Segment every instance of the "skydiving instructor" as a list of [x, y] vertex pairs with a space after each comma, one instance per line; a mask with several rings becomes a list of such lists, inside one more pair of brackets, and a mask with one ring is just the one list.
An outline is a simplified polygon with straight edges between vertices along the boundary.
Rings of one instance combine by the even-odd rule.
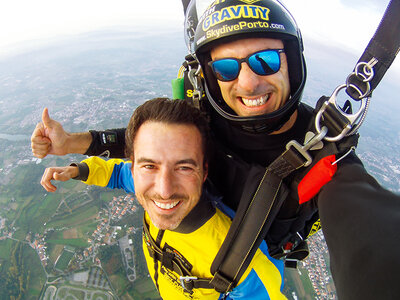
[[[201, 100], [200, 108], [208, 114], [211, 128], [216, 145], [209, 167], [209, 178], [223, 195], [227, 205], [236, 210], [242, 197], [243, 191], [252, 186], [256, 187], [261, 177], [248, 176], [267, 167], [284, 152], [288, 143], [295, 140], [302, 145], [314, 116], [313, 109], [300, 101], [306, 80], [306, 67], [301, 34], [291, 14], [280, 2], [273, 0], [245, 1], [234, 0], [213, 2], [199, 19], [195, 12], [195, 5], [189, 5], [185, 23], [199, 24], [188, 28], [191, 32], [190, 46], [203, 71], [206, 97]], [[285, 197], [265, 237], [271, 255], [281, 255], [283, 249], [293, 250], [302, 240], [307, 238], [319, 217], [329, 250], [331, 269], [339, 299], [395, 299], [400, 292], [399, 279], [400, 259], [397, 254], [400, 244], [400, 197], [382, 188], [373, 177], [368, 174], [354, 151], [349, 151], [356, 143], [349, 145], [347, 141], [329, 144], [335, 150], [321, 157], [316, 153], [312, 166], [294, 172], [284, 179]], [[32, 135], [32, 151], [35, 156], [42, 158], [49, 154], [60, 155], [75, 153], [98, 156], [108, 150], [111, 157], [124, 157], [124, 129], [78, 133], [69, 133], [44, 110], [41, 123], [37, 125]], [[318, 182], [321, 173], [312, 171], [319, 161], [324, 162], [323, 172], [328, 173], [326, 181]]]

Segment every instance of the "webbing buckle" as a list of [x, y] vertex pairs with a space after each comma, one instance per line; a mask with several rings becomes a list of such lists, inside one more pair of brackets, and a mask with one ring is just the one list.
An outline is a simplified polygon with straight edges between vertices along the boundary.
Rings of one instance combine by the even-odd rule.
[[309, 166], [312, 162], [312, 158], [308, 151], [310, 149], [317, 144], [325, 137], [328, 130], [325, 126], [322, 129], [308, 141], [303, 145], [294, 140], [289, 141], [286, 146], [287, 151], [288, 150], [292, 147], [296, 149], [298, 153], [302, 155], [305, 160], [304, 165], [305, 167]]
[[[180, 279], [181, 285], [183, 289], [187, 289], [187, 283], [189, 283], [194, 280], [197, 280], [198, 278], [194, 276], [180, 276]], [[190, 290], [193, 288], [189, 289]]]

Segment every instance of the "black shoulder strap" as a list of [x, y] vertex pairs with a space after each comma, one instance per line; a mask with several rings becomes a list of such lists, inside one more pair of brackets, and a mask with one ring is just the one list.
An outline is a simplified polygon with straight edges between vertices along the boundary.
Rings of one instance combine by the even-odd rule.
[[[377, 29], [364, 52], [358, 62], [354, 71], [358, 73], [359, 71], [361, 76], [351, 76], [349, 79], [349, 84], [357, 87], [364, 93], [369, 96], [379, 83], [394, 60], [400, 49], [400, 0], [391, 0]], [[369, 81], [370, 85], [369, 91], [365, 90], [365, 84], [364, 79], [369, 76], [369, 69], [362, 68], [357, 70], [358, 66], [362, 66], [367, 63], [373, 64], [374, 71], [373, 78]], [[355, 88], [347, 88], [347, 93], [355, 100], [360, 99], [360, 94]]]
[[[287, 197], [288, 189], [282, 189], [283, 179], [297, 169], [305, 165], [308, 160], [293, 147], [290, 147], [267, 168], [260, 183], [258, 175], [257, 167], [253, 167], [246, 182], [245, 189], [242, 195], [237, 212], [235, 216], [226, 238], [211, 267], [211, 272], [214, 276], [211, 283], [218, 292], [224, 293], [229, 292], [232, 288], [236, 286], [245, 271], [271, 225], [283, 201]], [[254, 193], [254, 186], [251, 182], [259, 182]]]

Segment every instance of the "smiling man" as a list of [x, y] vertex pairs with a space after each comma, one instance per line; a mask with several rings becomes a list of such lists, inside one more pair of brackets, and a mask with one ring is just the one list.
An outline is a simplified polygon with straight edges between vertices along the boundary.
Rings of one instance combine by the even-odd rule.
[[[143, 248], [149, 272], [163, 299], [220, 299], [223, 295], [214, 289], [212, 283], [211, 265], [231, 225], [231, 219], [220, 210], [223, 206], [216, 195], [212, 193], [206, 180], [208, 167], [208, 140], [207, 123], [201, 112], [184, 101], [159, 98], [148, 101], [135, 110], [126, 131], [127, 155], [132, 161], [112, 160], [106, 161], [96, 157], [92, 157], [72, 166], [47, 168], [42, 178], [42, 185], [48, 191], [53, 192], [57, 190], [50, 180], [66, 181], [72, 178], [84, 180], [84, 183], [124, 189], [128, 192], [134, 192], [139, 202], [145, 210]], [[269, 257], [267, 246], [264, 241], [257, 251], [249, 266], [235, 288], [230, 292], [226, 299], [285, 299], [282, 293], [283, 283], [283, 262]]]
[[[238, 116], [247, 117], [271, 114], [284, 106], [290, 95], [289, 73], [287, 61], [284, 48], [284, 44], [282, 40], [263, 38], [250, 38], [246, 39], [241, 39], [217, 46], [210, 51], [212, 61], [208, 63], [218, 80], [221, 95], [225, 102]], [[280, 129], [274, 132], [274, 134], [283, 132], [292, 127], [298, 112], [294, 112], [289, 121]], [[269, 69], [270, 76], [260, 76], [263, 71]], [[235, 57], [242, 57], [237, 65]], [[231, 67], [232, 63], [236, 65], [237, 70]], [[262, 62], [269, 62], [270, 66], [266, 63], [263, 66]], [[232, 70], [236, 70], [233, 74], [228, 72], [232, 72]], [[276, 61], [275, 66], [271, 62]], [[227, 77], [227, 73], [232, 76]]]
[[194, 125], [167, 125], [161, 122], [146, 122], [140, 127], [135, 138], [136, 141], [132, 158], [132, 173], [135, 184], [135, 193], [138, 200], [145, 210], [156, 227], [163, 230], [175, 230], [192, 209], [196, 206], [200, 198], [202, 185], [207, 175], [207, 167], [203, 160], [203, 153], [201, 145], [201, 135]]

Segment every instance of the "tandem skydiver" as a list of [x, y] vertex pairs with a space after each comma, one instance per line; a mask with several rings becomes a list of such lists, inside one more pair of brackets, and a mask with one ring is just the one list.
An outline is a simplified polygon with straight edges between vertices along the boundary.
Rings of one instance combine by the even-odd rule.
[[[245, 1], [227, 0], [214, 2], [199, 20], [199, 25], [194, 28], [193, 51], [203, 71], [206, 97], [200, 101], [201, 108], [210, 116], [211, 128], [216, 146], [210, 161], [209, 178], [223, 195], [227, 205], [236, 210], [245, 190], [257, 185], [263, 174], [258, 171], [267, 167], [284, 153], [289, 142], [296, 141], [302, 145], [315, 115], [312, 108], [300, 102], [306, 78], [306, 66], [303, 55], [303, 44], [299, 29], [287, 9], [276, 0], [262, 0], [249, 4]], [[329, 250], [331, 268], [339, 299], [392, 299], [400, 293], [399, 276], [400, 259], [397, 254], [400, 244], [400, 197], [384, 189], [367, 173], [359, 159], [352, 150], [357, 141], [350, 139], [327, 143], [333, 149], [326, 152], [312, 152], [313, 162], [310, 167], [297, 170], [284, 179], [281, 188], [281, 204], [265, 237], [271, 255], [280, 256], [300, 245], [302, 240], [307, 238], [313, 226], [317, 228], [319, 217]], [[69, 153], [79, 153], [89, 155], [99, 155], [107, 151], [111, 157], [124, 157], [124, 130], [94, 131], [75, 134], [68, 133], [44, 111], [43, 122], [38, 124], [32, 135], [32, 150], [35, 156], [42, 158], [49, 154], [62, 155]], [[312, 170], [322, 160], [323, 175]], [[259, 62], [259, 57], [271, 67], [265, 70]], [[325, 180], [317, 184], [314, 179], [321, 177]], [[198, 16], [192, 16], [189, 9], [187, 19]]]
[[[207, 178], [209, 149], [209, 129], [205, 115], [184, 100], [172, 100], [164, 98], [157, 98], [145, 102], [134, 111], [127, 128], [127, 156], [130, 160], [113, 159], [106, 161], [97, 157], [92, 157], [72, 166], [46, 168], [41, 183], [47, 191], [54, 192], [57, 188], [49, 181], [53, 179], [64, 181], [74, 178], [79, 179], [86, 183], [113, 188], [122, 188], [126, 191], [135, 193], [136, 197], [145, 210], [143, 250], [149, 272], [162, 298], [166, 300], [191, 299], [221, 299], [224, 295], [216, 291], [211, 283], [213, 277], [210, 270], [213, 261], [231, 225], [231, 220], [219, 207], [219, 196], [212, 193], [208, 186]], [[238, 283], [224, 299], [287, 299], [282, 293], [284, 283], [282, 261], [269, 257], [265, 241], [257, 251], [244, 275]]]

